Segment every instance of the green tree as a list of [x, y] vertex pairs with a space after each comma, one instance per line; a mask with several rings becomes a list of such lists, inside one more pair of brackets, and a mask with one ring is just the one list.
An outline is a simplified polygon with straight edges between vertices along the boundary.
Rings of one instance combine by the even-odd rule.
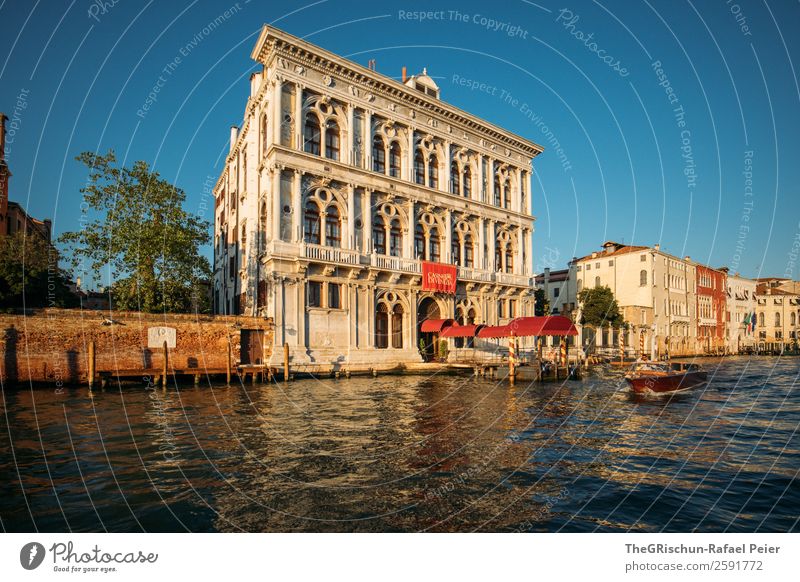
[[605, 285], [600, 287], [585, 288], [579, 292], [577, 297], [582, 309], [581, 316], [581, 324], [597, 328], [604, 326], [620, 327], [624, 325], [624, 318], [620, 312], [619, 307], [611, 289]]
[[550, 315], [551, 307], [548, 298], [543, 288], [537, 288], [534, 293], [534, 316], [545, 316]]
[[183, 210], [186, 193], [162, 178], [143, 161], [137, 161], [130, 167], [118, 167], [113, 150], [104, 155], [86, 152], [77, 157], [90, 170], [87, 185], [82, 190], [84, 201], [93, 212], [93, 217], [85, 222], [79, 231], [64, 233], [59, 239], [70, 252], [74, 269], [87, 272], [96, 280], [102, 272], [110, 274], [112, 302], [115, 308], [155, 312], [207, 312], [210, 307], [204, 282], [210, 278], [211, 270], [207, 259], [200, 254], [200, 247], [210, 242], [209, 223]]
[[38, 307], [71, 307], [77, 304], [78, 298], [69, 291], [67, 275], [58, 267], [58, 253], [52, 245], [38, 236], [20, 232], [9, 236], [0, 236], [0, 307], [5, 308]]

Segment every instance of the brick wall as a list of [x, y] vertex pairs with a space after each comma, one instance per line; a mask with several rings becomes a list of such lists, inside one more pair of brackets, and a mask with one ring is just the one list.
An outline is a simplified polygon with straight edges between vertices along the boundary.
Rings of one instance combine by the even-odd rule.
[[90, 341], [95, 341], [97, 371], [122, 370], [161, 369], [163, 362], [163, 348], [148, 348], [148, 327], [170, 327], [176, 329], [176, 347], [169, 350], [171, 368], [224, 369], [227, 363], [228, 345], [231, 345], [234, 364], [240, 360], [241, 329], [264, 330], [266, 350], [271, 350], [273, 327], [271, 321], [260, 318], [228, 316], [205, 316], [170, 314], [147, 314], [135, 312], [105, 312], [53, 309], [29, 310], [26, 314], [0, 314], [0, 378], [4, 384], [27, 383], [73, 384], [84, 383], [87, 377], [87, 347]]

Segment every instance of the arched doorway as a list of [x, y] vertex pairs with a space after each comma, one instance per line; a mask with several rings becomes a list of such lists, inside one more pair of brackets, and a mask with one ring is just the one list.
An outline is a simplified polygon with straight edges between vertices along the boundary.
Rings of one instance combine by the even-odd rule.
[[434, 360], [438, 354], [438, 333], [423, 333], [421, 330], [422, 323], [427, 320], [440, 319], [442, 318], [440, 309], [438, 303], [431, 297], [425, 297], [420, 302], [418, 308], [418, 324], [417, 328], [419, 340], [418, 347], [423, 358], [426, 362]]

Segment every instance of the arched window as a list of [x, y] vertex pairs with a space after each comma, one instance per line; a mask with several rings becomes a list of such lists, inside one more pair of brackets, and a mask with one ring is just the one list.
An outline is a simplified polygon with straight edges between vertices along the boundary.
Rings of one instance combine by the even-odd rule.
[[398, 219], [393, 219], [390, 226], [389, 240], [390, 254], [391, 256], [400, 257], [402, 254], [402, 230]]
[[316, 155], [320, 155], [321, 139], [321, 131], [319, 121], [315, 113], [309, 112], [306, 117], [304, 133], [304, 151]]
[[435, 226], [430, 229], [429, 238], [429, 255], [428, 260], [434, 262], [440, 262], [440, 240], [438, 230]]
[[306, 204], [304, 216], [304, 239], [306, 243], [315, 244], [320, 244], [321, 240], [321, 229], [319, 208], [315, 202], [309, 199]]
[[796, 324], [796, 315], [793, 311], [790, 315], [790, 325], [794, 327]]
[[400, 146], [397, 142], [393, 142], [390, 147], [389, 156], [390, 176], [398, 178], [401, 176], [401, 150]]
[[455, 195], [460, 195], [460, 177], [459, 170], [457, 162], [453, 161], [451, 164], [450, 172], [451, 178], [451, 193]]
[[464, 238], [464, 261], [463, 263], [465, 267], [472, 268], [474, 264], [474, 247], [471, 235], [467, 233]]
[[416, 259], [421, 260], [425, 260], [426, 257], [425, 252], [425, 240], [423, 227], [417, 223], [415, 230], [414, 239], [414, 254]]
[[780, 312], [776, 312], [775, 315], [775, 327], [780, 327], [781, 325], [781, 316]]
[[385, 151], [384, 142], [381, 136], [376, 135], [373, 139], [372, 151], [373, 165], [373, 171], [380, 173], [385, 174]]
[[505, 251], [505, 262], [506, 260], [505, 269], [505, 273], [513, 273], [513, 264], [514, 262], [513, 257], [513, 253], [509, 244]]
[[399, 349], [403, 347], [403, 308], [399, 304], [394, 306], [392, 311], [391, 328], [392, 339], [391, 343], [393, 348]]
[[647, 284], [647, 279], [648, 277], [647, 270], [641, 270], [640, 273], [640, 286], [646, 286]]
[[461, 261], [460, 244], [459, 240], [457, 236], [453, 235], [451, 241], [451, 248], [452, 264], [461, 265]]
[[266, 245], [266, 241], [267, 239], [266, 234], [268, 214], [267, 209], [267, 203], [265, 202], [261, 204], [260, 217], [259, 232], [260, 244], [263, 249]]
[[759, 325], [760, 327], [764, 327], [765, 325], [765, 316], [763, 312], [760, 312], [758, 317], [759, 321]]
[[340, 158], [340, 134], [339, 127], [335, 120], [332, 119], [327, 121], [325, 139], [325, 157], [338, 161]]
[[502, 271], [502, 259], [503, 253], [499, 241], [495, 241], [495, 271]]
[[341, 218], [338, 210], [335, 205], [330, 205], [327, 210], [326, 215], [326, 221], [325, 225], [326, 231], [326, 245], [332, 247], [341, 248]]
[[463, 193], [464, 197], [469, 198], [471, 197], [471, 171], [467, 165], [464, 170], [463, 177]]
[[601, 280], [599, 276], [598, 276], [596, 277], [595, 278], [595, 287], [600, 287], [601, 285]]
[[494, 205], [499, 207], [501, 204], [501, 189], [499, 176], [495, 175], [494, 180]]
[[414, 161], [414, 179], [417, 184], [425, 185], [425, 180], [424, 156], [421, 150], [417, 150], [415, 154]]
[[375, 324], [375, 347], [379, 349], [384, 349], [388, 348], [388, 313], [386, 305], [382, 303], [380, 303], [377, 308]]
[[438, 188], [438, 162], [437, 158], [435, 154], [431, 154], [428, 161], [428, 177], [429, 175], [428, 186], [431, 188]]
[[509, 180], [506, 180], [503, 190], [504, 197], [503, 202], [503, 208], [511, 208], [511, 185]]
[[375, 251], [377, 254], [386, 255], [386, 234], [384, 222], [382, 216], [376, 216], [373, 225], [373, 233], [372, 231], [374, 253]]

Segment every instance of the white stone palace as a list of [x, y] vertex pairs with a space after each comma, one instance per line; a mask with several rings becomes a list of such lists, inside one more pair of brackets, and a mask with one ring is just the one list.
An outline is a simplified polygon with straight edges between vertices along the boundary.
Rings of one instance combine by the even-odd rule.
[[[433, 354], [430, 347], [436, 335], [420, 332], [422, 321], [451, 318], [463, 323], [503, 324], [516, 316], [533, 315], [532, 274], [532, 160], [543, 148], [442, 101], [438, 85], [424, 72], [397, 81], [266, 25], [251, 55], [264, 68], [251, 76], [249, 96], [241, 128], [233, 127], [226, 165], [215, 187], [214, 309], [217, 313], [274, 318], [273, 364], [282, 359], [281, 346], [288, 342], [293, 364], [367, 364], [419, 362]], [[455, 276], [455, 289], [431, 289], [431, 270], [439, 275], [437, 282]]]

